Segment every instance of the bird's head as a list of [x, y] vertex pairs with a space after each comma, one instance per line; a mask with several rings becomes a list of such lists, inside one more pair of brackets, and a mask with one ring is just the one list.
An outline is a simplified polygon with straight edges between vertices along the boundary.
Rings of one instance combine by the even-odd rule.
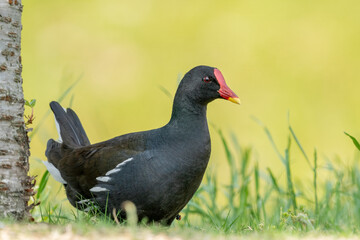
[[179, 89], [184, 93], [191, 99], [202, 104], [206, 104], [218, 98], [225, 99], [237, 104], [240, 104], [240, 101], [238, 97], [227, 85], [221, 72], [216, 68], [205, 66], [197, 66], [186, 73], [180, 84]]

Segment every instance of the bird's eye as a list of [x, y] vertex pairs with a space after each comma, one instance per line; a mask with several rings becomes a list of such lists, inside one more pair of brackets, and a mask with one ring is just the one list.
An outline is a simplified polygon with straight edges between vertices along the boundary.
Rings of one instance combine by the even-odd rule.
[[202, 80], [207, 83], [208, 83], [212, 80], [207, 76], [205, 76]]

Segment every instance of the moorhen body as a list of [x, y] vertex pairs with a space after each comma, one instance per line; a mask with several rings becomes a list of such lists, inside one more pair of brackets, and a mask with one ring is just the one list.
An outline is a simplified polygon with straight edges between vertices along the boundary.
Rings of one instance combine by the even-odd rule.
[[75, 112], [69, 108], [65, 110], [56, 102], [51, 102], [50, 107], [54, 114], [59, 135], [59, 141], [50, 139], [47, 144], [46, 155], [49, 162], [44, 162], [49, 171], [56, 180], [64, 184], [69, 201], [75, 207], [81, 210], [87, 210], [95, 204], [101, 211], [111, 213], [115, 208], [119, 213], [121, 218], [127, 218], [122, 205], [124, 201], [130, 201], [135, 204], [139, 221], [145, 217], [151, 222], [158, 222], [169, 225], [188, 202], [200, 185], [209, 160], [211, 148], [206, 114], [207, 104], [218, 98], [226, 99], [236, 103], [240, 103], [238, 97], [226, 84], [221, 72], [216, 68], [205, 66], [198, 66], [189, 71], [184, 77], [180, 83], [174, 99], [172, 114], [169, 123], [160, 128], [152, 130], [127, 134], [99, 143], [91, 144]]

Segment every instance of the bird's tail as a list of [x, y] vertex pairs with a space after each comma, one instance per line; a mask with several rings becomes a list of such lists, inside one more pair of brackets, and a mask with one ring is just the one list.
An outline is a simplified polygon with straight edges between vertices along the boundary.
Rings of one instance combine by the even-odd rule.
[[[79, 147], [84, 146], [90, 145], [90, 142], [80, 121], [78, 117], [74, 111], [69, 108], [65, 109], [57, 102], [54, 101], [50, 103], [50, 107], [54, 114], [56, 126], [58, 131], [59, 137], [57, 141], [50, 139], [47, 144], [47, 148], [45, 154], [48, 159], [48, 162], [52, 165], [57, 169], [58, 162], [62, 159], [65, 152], [70, 149]], [[47, 164], [47, 169], [51, 172], [48, 166], [49, 164]]]
[[69, 108], [65, 109], [57, 102], [54, 101], [50, 103], [50, 107], [54, 114], [56, 126], [59, 134], [59, 140], [64, 144], [70, 147], [86, 146], [91, 144], [80, 121], [76, 114], [73, 110]]

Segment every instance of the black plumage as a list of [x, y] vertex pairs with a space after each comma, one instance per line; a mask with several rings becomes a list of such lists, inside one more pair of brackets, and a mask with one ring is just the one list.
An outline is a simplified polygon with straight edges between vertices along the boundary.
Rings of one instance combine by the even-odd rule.
[[59, 132], [62, 142], [58, 142], [50, 139], [47, 145], [46, 154], [49, 163], [46, 164], [50, 172], [58, 178], [65, 186], [68, 199], [73, 206], [83, 210], [94, 203], [98, 205], [101, 211], [110, 213], [115, 209], [119, 211], [122, 218], [126, 218], [122, 203], [129, 200], [135, 204], [139, 220], [146, 218], [150, 221], [160, 222], [169, 225], [188, 202], [199, 187], [209, 160], [211, 149], [206, 113], [207, 104], [218, 98], [223, 98], [239, 104], [238, 97], [227, 87], [222, 75], [218, 69], [205, 66], [198, 66], [189, 71], [181, 81], [174, 99], [172, 115], [169, 123], [160, 128], [152, 130], [127, 134], [99, 143], [91, 144], [75, 112], [70, 109], [65, 110], [56, 102], [51, 102], [50, 105], [59, 126]]

